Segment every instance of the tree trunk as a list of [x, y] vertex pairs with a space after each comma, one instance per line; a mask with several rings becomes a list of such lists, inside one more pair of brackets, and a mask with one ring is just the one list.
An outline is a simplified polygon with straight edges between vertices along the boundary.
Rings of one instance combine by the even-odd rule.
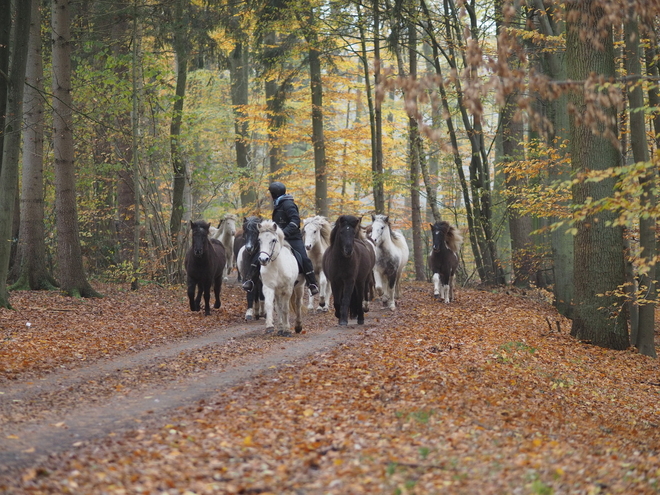
[[[314, 152], [315, 174], [315, 200], [316, 214], [328, 217], [329, 214], [328, 195], [327, 165], [325, 150], [323, 104], [323, 87], [321, 75], [321, 68], [320, 53], [316, 47], [317, 43], [318, 44], [315, 33], [310, 41], [309, 57], [312, 107], [312, 139]], [[313, 12], [309, 16], [313, 18]]]
[[183, 226], [182, 221], [185, 207], [184, 196], [187, 176], [186, 163], [182, 156], [180, 137], [187, 78], [188, 52], [186, 33], [187, 22], [186, 15], [186, 0], [177, 0], [175, 8], [174, 44], [176, 59], [176, 69], [177, 75], [174, 104], [170, 129], [170, 145], [173, 174], [172, 201], [172, 211], [170, 221], [171, 255], [169, 273], [171, 280], [178, 280], [180, 263], [180, 234]]
[[[3, 131], [1, 136], [3, 141], [1, 160], [2, 165], [0, 171], [0, 307], [10, 307], [6, 283], [9, 267], [12, 239], [11, 233], [17, 192], [22, 120], [23, 116], [23, 98], [28, 51], [31, 11], [32, 3], [28, 1], [18, 2], [12, 39], [10, 44], [11, 54], [11, 63], [7, 80], [6, 113]], [[11, 9], [2, 14], [10, 17]]]
[[18, 278], [12, 287], [13, 290], [50, 290], [56, 287], [57, 283], [49, 273], [46, 266], [46, 257], [44, 218], [43, 146], [44, 136], [44, 97], [43, 72], [40, 0], [32, 0], [32, 16], [23, 103], [25, 129], [23, 139], [23, 156], [20, 230], [17, 262], [19, 266]]
[[[266, 56], [266, 68], [267, 76], [265, 84], [265, 90], [268, 121], [269, 158], [270, 170], [273, 179], [278, 178], [278, 172], [284, 165], [282, 159], [282, 146], [280, 142], [279, 132], [285, 122], [284, 106], [286, 101], [286, 87], [275, 77], [276, 67], [276, 61], [269, 56]], [[279, 42], [279, 38], [276, 32], [272, 31], [265, 36], [264, 43], [269, 47], [275, 47]]]
[[[527, 287], [534, 279], [532, 253], [533, 244], [531, 236], [532, 228], [532, 221], [529, 215], [522, 216], [515, 206], [519, 198], [507, 194], [507, 213], [511, 243], [511, 250], [513, 270], [513, 285]], [[519, 93], [515, 88], [507, 97], [500, 114], [500, 124], [498, 130], [501, 136], [502, 148], [502, 156], [499, 165], [504, 166], [524, 159], [523, 136], [523, 122], [515, 120], [515, 111]], [[518, 59], [513, 53], [508, 53], [514, 43], [507, 29], [509, 23], [504, 17], [502, 0], [498, 0], [496, 4], [496, 15], [498, 58], [501, 64], [507, 63], [513, 71]], [[505, 186], [514, 190], [519, 189], [523, 182], [512, 174], [505, 171], [504, 176]]]
[[[373, 162], [373, 184], [374, 206], [376, 214], [385, 214], [384, 176], [383, 171], [383, 147], [381, 98], [376, 97], [374, 104], [375, 147], [373, 151], [375, 155]], [[377, 90], [380, 83], [380, 66], [381, 62], [380, 51], [380, 13], [378, 1], [374, 0], [373, 4], [374, 48], [374, 61], [375, 67], [374, 84]], [[366, 76], [368, 79], [368, 72]]]
[[[643, 270], [639, 277], [639, 288], [644, 297], [639, 301], [639, 329], [633, 329], [632, 344], [636, 346], [642, 354], [657, 358], [654, 344], [656, 289], [655, 277], [656, 273], [655, 261], [656, 251], [656, 223], [654, 215], [642, 214], [640, 218], [640, 254]], [[633, 83], [628, 89], [628, 95], [630, 111], [630, 138], [635, 163], [647, 163], [649, 159], [645, 123], [643, 91], [640, 80]], [[627, 76], [642, 76], [641, 68], [637, 14], [630, 8], [624, 27]], [[648, 167], [646, 176], [640, 181], [643, 193], [640, 199], [640, 206], [644, 212], [654, 212], [656, 205], [654, 186], [656, 179], [655, 167]]]
[[[612, 212], [602, 212], [576, 222], [577, 233], [575, 237], [575, 304], [571, 334], [581, 340], [586, 340], [600, 346], [615, 349], [626, 349], [630, 344], [623, 301], [610, 293], [621, 288], [625, 281], [625, 271], [622, 228], [607, 226], [608, 221], [615, 220], [616, 214]], [[567, 38], [566, 47], [567, 75], [570, 80], [586, 80], [593, 73], [607, 78], [615, 76], [615, 59], [611, 26], [604, 27], [597, 23], [606, 14], [597, 4], [596, 0], [572, 0], [567, 3]], [[620, 155], [612, 140], [616, 133], [613, 127], [617, 111], [612, 107], [599, 107], [611, 120], [604, 122], [588, 122], [582, 119], [590, 114], [585, 93], [590, 89], [587, 82], [581, 87], [573, 88], [569, 95], [569, 103], [573, 110], [569, 115], [570, 131], [570, 148], [573, 171], [577, 174], [592, 170], [601, 170], [619, 165]], [[608, 179], [598, 182], [579, 182], [572, 187], [573, 203], [581, 205], [590, 197], [595, 201], [613, 194], [614, 180]], [[598, 49], [596, 44], [602, 44], [603, 49]]]
[[249, 102], [249, 69], [248, 46], [242, 41], [243, 32], [233, 33], [241, 40], [237, 42], [229, 57], [230, 78], [232, 105], [234, 118], [236, 163], [241, 177], [241, 204], [245, 208], [257, 201], [256, 186], [253, 182], [253, 176], [249, 161], [250, 153], [249, 122], [248, 122], [246, 108]]
[[[413, 243], [413, 256], [416, 280], [419, 281], [426, 281], [426, 275], [424, 253], [424, 244], [422, 234], [422, 217], [420, 191], [420, 180], [422, 149], [422, 142], [419, 133], [418, 123], [415, 116], [409, 116], [410, 171], [411, 211], [412, 221]], [[410, 69], [409, 75], [412, 79], [416, 79], [417, 75], [417, 36], [416, 27], [413, 23], [409, 23], [408, 27], [409, 33], [409, 44], [408, 49]]]
[[[12, 11], [12, 0], [0, 0], [0, 12], [6, 13], [0, 16], [0, 74], [9, 74], [9, 62], [10, 58], [9, 54], [11, 43], [11, 33], [12, 15], [8, 14]], [[5, 77], [0, 77], [0, 172], [2, 168], [3, 139], [5, 128], [5, 122], [7, 99], [9, 88], [9, 80]]]
[[140, 242], [141, 238], [140, 223], [141, 192], [140, 181], [140, 155], [139, 151], [140, 141], [140, 109], [143, 92], [141, 72], [142, 62], [142, 32], [138, 14], [138, 6], [135, 2], [133, 12], [133, 39], [132, 62], [132, 105], [131, 118], [132, 140], [132, 163], [134, 203], [133, 253], [132, 262], [133, 274], [131, 282], [131, 290], [139, 290], [140, 264]]

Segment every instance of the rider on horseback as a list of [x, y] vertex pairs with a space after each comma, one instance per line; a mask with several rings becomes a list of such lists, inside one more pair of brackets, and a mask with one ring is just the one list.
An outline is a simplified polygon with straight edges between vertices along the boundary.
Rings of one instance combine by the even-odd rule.
[[[299, 254], [302, 260], [302, 267], [308, 287], [312, 295], [318, 294], [319, 290], [311, 260], [307, 256], [300, 229], [300, 218], [298, 208], [294, 201], [292, 196], [286, 193], [286, 186], [281, 182], [275, 181], [270, 184], [269, 191], [273, 199], [274, 209], [272, 215], [272, 220], [283, 230], [285, 239], [291, 246], [293, 250]], [[251, 261], [250, 271], [245, 278], [246, 280], [241, 287], [249, 293], [253, 287], [252, 276], [258, 268], [258, 257], [259, 253], [255, 253]]]

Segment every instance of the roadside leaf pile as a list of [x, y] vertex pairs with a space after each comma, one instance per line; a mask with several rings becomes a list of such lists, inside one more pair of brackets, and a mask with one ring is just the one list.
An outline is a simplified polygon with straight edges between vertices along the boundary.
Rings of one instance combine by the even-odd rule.
[[[106, 439], [26, 470], [11, 479], [0, 479], [0, 488], [12, 493], [149, 493], [153, 494], [270, 493], [327, 493], [334, 494], [373, 493], [547, 494], [554, 493], [658, 493], [660, 489], [660, 369], [658, 362], [631, 351], [611, 351], [575, 341], [568, 334], [570, 326], [546, 303], [514, 294], [461, 290], [455, 303], [444, 305], [432, 299], [429, 284], [408, 283], [396, 314], [378, 321], [369, 319], [360, 337], [299, 363], [281, 367], [163, 419], [158, 424]], [[124, 327], [103, 336], [106, 341], [121, 340], [107, 345], [117, 351], [157, 344], [168, 332], [154, 336], [146, 330], [153, 309], [144, 308], [144, 320], [134, 317], [140, 300], [150, 306], [171, 289], [154, 289], [117, 308], [108, 300], [70, 302], [84, 306], [88, 313], [125, 314]], [[20, 359], [38, 361], [40, 369], [66, 362], [57, 356], [71, 347], [55, 345], [65, 315], [43, 311], [54, 320], [51, 328], [43, 318], [39, 336], [52, 342], [52, 355], [38, 359], [25, 351]], [[184, 313], [181, 301], [176, 308], [164, 303], [160, 313], [194, 322], [195, 332], [203, 332], [211, 320]], [[18, 377], [19, 362], [6, 364], [6, 350], [0, 347], [3, 374]], [[12, 351], [31, 344], [22, 338]], [[89, 319], [86, 331], [95, 332], [95, 322]], [[327, 315], [328, 327], [337, 324], [332, 315]], [[242, 308], [237, 301], [234, 314], [241, 316]], [[2, 312], [0, 322], [7, 322], [7, 312]]]

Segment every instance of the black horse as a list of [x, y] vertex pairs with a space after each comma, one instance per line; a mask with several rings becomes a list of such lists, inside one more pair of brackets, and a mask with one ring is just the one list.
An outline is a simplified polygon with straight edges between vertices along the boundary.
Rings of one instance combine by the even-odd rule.
[[[205, 315], [210, 315], [210, 294], [211, 284], [214, 288], [215, 300], [214, 306], [216, 309], [221, 307], [220, 296], [226, 259], [225, 249], [221, 242], [214, 239], [209, 239], [209, 230], [210, 224], [203, 221], [190, 222], [192, 233], [192, 245], [185, 256], [185, 268], [187, 275], [187, 292], [191, 311], [200, 311], [201, 298], [203, 293], [205, 304]], [[199, 291], [195, 297], [197, 287]]]
[[434, 224], [430, 224], [433, 242], [431, 254], [429, 254], [428, 261], [429, 268], [433, 274], [432, 280], [434, 285], [434, 297], [441, 299], [446, 303], [453, 301], [454, 297], [454, 278], [459, 264], [458, 253], [463, 240], [457, 229], [445, 221], [439, 221]]
[[375, 262], [374, 251], [367, 246], [365, 241], [360, 236], [361, 218], [350, 215], [342, 215], [336, 221], [330, 236], [330, 245], [325, 252], [323, 258], [323, 269], [331, 285], [334, 301], [335, 315], [339, 320], [339, 325], [347, 325], [349, 317], [356, 318], [358, 324], [364, 324], [364, 312], [363, 301], [371, 289], [373, 282], [373, 269]]
[[[243, 231], [240, 241], [237, 235], [235, 242], [242, 244], [236, 256], [236, 260], [239, 280], [251, 271], [250, 266], [251, 261], [255, 252], [259, 251], [259, 232], [258, 227], [262, 220], [260, 217], [250, 216], [243, 219]], [[263, 285], [260, 276], [259, 265], [257, 264], [256, 269], [252, 278], [253, 285], [253, 289], [246, 294], [247, 304], [248, 308], [245, 316], [246, 320], [259, 319], [264, 312], [264, 304]]]

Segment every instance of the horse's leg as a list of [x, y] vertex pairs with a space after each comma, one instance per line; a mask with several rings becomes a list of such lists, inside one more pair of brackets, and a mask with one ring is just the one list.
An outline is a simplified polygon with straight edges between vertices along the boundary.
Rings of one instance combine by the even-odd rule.
[[[357, 314], [357, 325], [364, 325], [364, 316], [365, 312], [364, 305], [366, 299], [366, 295], [364, 289], [364, 285], [356, 280], [355, 290], [357, 292], [357, 296], [359, 303], [357, 306], [358, 309]], [[368, 306], [368, 300], [367, 303]]]
[[434, 289], [434, 297], [436, 298], [440, 298], [440, 274], [436, 272], [437, 273], [434, 273], [432, 278]]
[[223, 279], [222, 275], [221, 275], [217, 277], [216, 277], [214, 285], [214, 292], [215, 300], [214, 307], [215, 309], [219, 309], [221, 307], [221, 303], [220, 296]]
[[324, 272], [321, 271], [318, 278], [320, 291], [319, 296], [319, 305], [318, 310], [324, 312], [328, 312], [328, 304], [330, 297], [330, 285]]
[[348, 326], [348, 318], [349, 310], [352, 294], [354, 288], [354, 284], [344, 283], [343, 293], [341, 298], [341, 302], [339, 320], [339, 326]]
[[193, 281], [189, 279], [188, 282], [187, 289], [187, 293], [189, 300], [190, 310], [193, 311], [199, 311], [199, 308], [198, 303], [196, 306], [195, 299], [195, 294], [196, 282]]
[[302, 312], [304, 292], [304, 282], [302, 282], [294, 288], [293, 296], [292, 294], [296, 320], [294, 329], [296, 333], [300, 333], [302, 330]]
[[259, 280], [259, 289], [256, 296], [255, 300], [257, 305], [257, 319], [260, 317], [266, 318], [265, 303], [265, 297], [263, 293], [263, 287]]
[[205, 307], [204, 312], [206, 317], [207, 316], [211, 314], [210, 307], [210, 298], [211, 286], [211, 282], [206, 282], [208, 283], [205, 283], [203, 288], [203, 292]]
[[283, 290], [280, 294], [276, 296], [275, 300], [279, 317], [279, 325], [278, 336], [291, 336], [290, 327], [289, 313], [290, 302], [292, 295], [292, 291], [287, 290]]
[[264, 294], [264, 301], [266, 316], [266, 333], [272, 333], [274, 329], [274, 323], [273, 321], [274, 317], [273, 313], [274, 307], [274, 301], [275, 297], [274, 290], [264, 285], [262, 290]]
[[443, 299], [445, 303], [450, 303], [450, 285], [451, 276], [447, 273], [443, 273], [441, 277], [441, 299]]
[[383, 278], [381, 270], [378, 266], [378, 261], [373, 269], [374, 279], [375, 284], [374, 285], [376, 294], [379, 298], [383, 296]]
[[255, 292], [253, 289], [253, 291], [246, 293], [247, 306], [248, 308], [245, 314], [245, 320], [249, 321], [253, 319], [254, 317], [254, 309], [253, 309], [255, 298]]
[[302, 293], [307, 292], [308, 298], [308, 304], [307, 306], [308, 310], [312, 311], [314, 308], [314, 297], [309, 289], [308, 289]]

